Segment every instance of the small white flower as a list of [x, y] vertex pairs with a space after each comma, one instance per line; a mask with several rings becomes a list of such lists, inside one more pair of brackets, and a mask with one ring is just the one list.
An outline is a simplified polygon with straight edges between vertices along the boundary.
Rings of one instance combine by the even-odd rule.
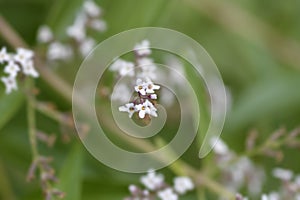
[[150, 109], [146, 103], [142, 103], [144, 104], [139, 104], [135, 106], [137, 111], [139, 112], [139, 117], [143, 119], [144, 118], [146, 114], [150, 114], [151, 110]]
[[164, 182], [164, 178], [163, 175], [159, 174], [156, 174], [155, 171], [151, 170], [149, 170], [148, 174], [144, 176], [141, 177], [141, 183], [150, 190], [152, 191], [157, 189], [161, 187]]
[[217, 137], [212, 137], [210, 140], [210, 144], [212, 148], [213, 146], [213, 150], [216, 154], [223, 155], [227, 154], [229, 152], [229, 148], [228, 147], [222, 139]]
[[156, 65], [154, 64], [153, 59], [145, 57], [141, 57], [143, 58], [138, 58], [137, 61], [138, 64], [140, 68], [141, 66], [143, 70], [147, 69], [148, 68], [152, 69], [150, 70], [155, 70], [156, 69]]
[[150, 97], [152, 99], [157, 99], [157, 94], [151, 94]]
[[119, 59], [115, 59], [115, 60], [111, 65], [109, 68], [109, 70], [114, 71], [119, 71], [122, 66], [122, 62], [125, 60]]
[[124, 112], [128, 112], [130, 119], [132, 116], [136, 111], [136, 109], [133, 103], [127, 103], [129, 104], [125, 104], [125, 106], [121, 106], [119, 107], [119, 111]]
[[135, 45], [134, 50], [138, 56], [147, 56], [151, 54], [151, 51], [149, 47], [150, 43], [148, 40], [143, 40], [143, 41]]
[[81, 56], [87, 56], [95, 46], [96, 44], [95, 40], [91, 38], [88, 38], [84, 40], [83, 41], [80, 45], [79, 49], [81, 54], [83, 55]]
[[107, 25], [105, 21], [103, 20], [97, 19], [95, 19], [90, 22], [90, 27], [97, 31], [102, 32], [106, 31], [107, 29]]
[[51, 27], [46, 26], [48, 25], [44, 25], [42, 26], [38, 29], [38, 33], [37, 38], [38, 42], [42, 43], [46, 43], [51, 41], [53, 38], [53, 34], [50, 28]]
[[[143, 190], [143, 195], [147, 197], [148, 196], [150, 195], [150, 192], [147, 190]], [[146, 199], [145, 199], [143, 200], [148, 200]]]
[[148, 114], [152, 116], [157, 117], [157, 112], [156, 114], [157, 110], [153, 104], [148, 100], [146, 100], [144, 104], [146, 105], [144, 106], [147, 106], [150, 110]]
[[73, 38], [77, 41], [81, 41], [85, 39], [86, 35], [86, 31], [84, 25], [80, 23], [76, 23], [72, 25], [67, 28], [67, 32], [66, 32], [69, 37]]
[[0, 52], [0, 63], [2, 63], [7, 62], [11, 60], [10, 56], [7, 52], [6, 47], [2, 47], [1, 51]]
[[58, 42], [55, 42], [50, 44], [47, 53], [47, 58], [50, 60], [67, 60], [71, 57], [72, 57], [73, 52], [71, 48], [68, 46]]
[[178, 195], [174, 193], [172, 189], [170, 188], [166, 188], [168, 189], [165, 189], [161, 191], [158, 192], [158, 197], [162, 200], [178, 200]]
[[121, 103], [128, 102], [129, 98], [130, 97], [132, 93], [130, 89], [129, 89], [127, 85], [123, 84], [117, 84], [114, 88], [113, 92], [111, 96], [111, 100], [118, 101], [123, 102]]
[[134, 194], [138, 192], [139, 190], [139, 188], [135, 185], [130, 185], [128, 189], [129, 189], [130, 193]]
[[19, 66], [13, 61], [9, 61], [8, 63], [9, 64], [5, 66], [4, 71], [4, 72], [8, 74], [12, 77], [16, 77], [18, 73], [20, 70]]
[[194, 189], [194, 185], [192, 181], [189, 177], [176, 177], [174, 180], [174, 189], [177, 193], [181, 194], [185, 194], [186, 192]]
[[25, 74], [33, 77], [36, 78], [39, 76], [38, 72], [35, 70], [34, 65], [32, 60], [29, 61], [23, 65], [22, 64], [23, 73]]
[[160, 88], [160, 86], [158, 85], [156, 85], [149, 79], [148, 78], [146, 84], [145, 82], [146, 93], [153, 94], [151, 93], [155, 93], [154, 89], [155, 90], [161, 89]]
[[269, 200], [268, 196], [265, 194], [263, 194], [261, 198], [261, 200]]
[[275, 168], [272, 172], [273, 176], [277, 178], [282, 180], [287, 181], [291, 180], [293, 176], [293, 172], [289, 170], [280, 168]]
[[21, 48], [17, 48], [17, 54], [14, 56], [14, 60], [18, 62], [22, 65], [26, 64], [28, 61], [32, 59], [34, 55], [33, 51], [27, 49]]
[[134, 70], [134, 64], [130, 62], [125, 61], [124, 60], [123, 65], [120, 70], [119, 73], [122, 76], [128, 76], [133, 77], [135, 73]]
[[84, 11], [91, 17], [96, 17], [100, 15], [101, 14], [101, 10], [100, 8], [94, 1], [90, 0], [86, 0], [83, 5]]
[[135, 72], [134, 71], [134, 64], [121, 59], [117, 59], [110, 67], [110, 70], [113, 71], [118, 71], [120, 76], [130, 76], [130, 77], [134, 76]]
[[17, 90], [18, 89], [17, 84], [15, 77], [10, 76], [8, 77], [2, 77], [1, 80], [5, 85], [6, 87], [6, 94], [10, 94], [13, 90]]
[[145, 83], [145, 81], [144, 83], [141, 79], [137, 79], [136, 84], [135, 88], [134, 86], [136, 92], [140, 93], [142, 95], [146, 95], [146, 90], [145, 85], [146, 87]]
[[137, 63], [140, 68], [141, 68], [141, 72], [138, 75], [139, 77], [144, 78], [148, 77], [152, 79], [156, 79], [157, 78], [156, 69], [157, 68], [155, 64], [154, 64], [152, 59], [144, 57], [137, 59]]

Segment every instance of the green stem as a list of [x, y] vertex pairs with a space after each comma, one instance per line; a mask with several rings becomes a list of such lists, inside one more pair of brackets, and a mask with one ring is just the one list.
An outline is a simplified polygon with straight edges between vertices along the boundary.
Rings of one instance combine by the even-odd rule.
[[33, 85], [31, 80], [27, 80], [27, 88], [26, 86], [27, 92], [27, 112], [28, 128], [30, 144], [34, 163], [38, 158], [39, 156], [37, 144], [36, 130], [35, 111], [35, 99], [33, 95], [28, 91], [32, 86]]

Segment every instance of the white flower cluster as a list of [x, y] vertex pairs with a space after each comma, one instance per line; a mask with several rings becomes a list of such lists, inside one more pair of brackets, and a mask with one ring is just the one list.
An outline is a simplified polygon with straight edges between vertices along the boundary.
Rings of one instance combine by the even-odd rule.
[[35, 70], [34, 65], [33, 58], [34, 54], [33, 51], [27, 49], [21, 48], [17, 48], [17, 52], [15, 54], [13, 53], [7, 53], [7, 51], [6, 47], [2, 47], [0, 51], [0, 65], [4, 65], [4, 73], [8, 74], [8, 76], [2, 77], [1, 80], [5, 85], [7, 94], [11, 93], [13, 90], [17, 90], [18, 88], [16, 79], [19, 72], [21, 72], [25, 75], [30, 76], [35, 78], [39, 76], [38, 72]]
[[[210, 142], [217, 159], [216, 161], [222, 173], [224, 185], [226, 184], [227, 188], [231, 191], [236, 193], [239, 190], [245, 185], [248, 189], [249, 196], [256, 197], [256, 200], [259, 196], [261, 200], [278, 200], [287, 199], [300, 200], [300, 175], [293, 176], [295, 175], [291, 170], [280, 168], [276, 168], [272, 171], [272, 175], [276, 178], [282, 181], [282, 186], [277, 192], [273, 191], [268, 194], [260, 194], [263, 187], [265, 177], [265, 173], [262, 168], [258, 167], [247, 157], [243, 156], [239, 157], [232, 151], [228, 147], [225, 142], [220, 139], [213, 137]], [[248, 200], [248, 198], [238, 194], [236, 196], [236, 200]]]
[[164, 176], [161, 174], [154, 173], [156, 172], [152, 170], [149, 170], [148, 174], [144, 176], [141, 177], [141, 183], [147, 188], [143, 190], [138, 187], [139, 186], [131, 185], [129, 186], [129, 190], [131, 193], [131, 197], [127, 197], [125, 200], [153, 200], [158, 198], [162, 200], [178, 200], [180, 195], [183, 195], [190, 191], [194, 189], [194, 185], [192, 181], [189, 177], [177, 177], [174, 179], [174, 183], [173, 187], [169, 186], [164, 180]]
[[129, 103], [119, 107], [119, 111], [124, 112], [128, 112], [129, 114], [130, 119], [134, 113], [137, 111], [140, 118], [144, 118], [147, 113], [150, 117], [151, 116], [157, 117], [157, 110], [151, 100], [157, 99], [157, 95], [155, 94], [155, 90], [159, 90], [160, 86], [156, 85], [149, 79], [148, 78], [145, 82], [140, 79], [139, 78], [136, 82], [136, 86], [134, 88], [137, 93], [138, 93], [138, 97], [135, 99], [133, 103]]
[[157, 68], [153, 61], [154, 60], [148, 57], [151, 55], [150, 43], [148, 40], [144, 40], [134, 46], [135, 60], [135, 62], [138, 68], [135, 68], [135, 64], [132, 62], [126, 61], [122, 59], [118, 59], [110, 66], [110, 70], [113, 71], [117, 72], [121, 77], [125, 76], [141, 78], [142, 79], [148, 78], [154, 81], [157, 77], [157, 73], [156, 72]]
[[231, 151], [225, 142], [220, 139], [213, 137], [210, 142], [210, 143], [213, 148], [214, 153], [216, 154], [216, 161], [222, 173], [222, 181], [227, 188], [229, 190], [236, 193], [245, 186], [248, 190], [248, 191], [251, 196], [256, 196], [260, 194], [265, 180], [265, 174], [264, 170], [260, 167], [255, 165], [248, 157], [243, 156], [241, 157], [237, 156], [235, 152]]
[[[138, 66], [136, 69], [134, 63], [119, 58], [111, 65], [109, 69], [114, 72], [117, 72], [120, 77], [128, 76], [128, 77], [136, 79], [136, 84], [134, 87], [134, 89], [137, 94], [133, 101], [119, 107], [119, 111], [128, 113], [130, 118], [137, 112], [139, 117], [143, 119], [146, 115], [150, 116], [157, 117], [157, 109], [153, 100], [157, 100], [157, 94], [155, 94], [156, 90], [160, 90], [160, 86], [153, 83], [151, 80], [157, 78], [155, 73], [156, 67], [152, 60], [148, 57], [151, 53], [149, 46], [150, 44], [148, 40], [144, 40], [136, 45], [135, 44], [134, 51], [136, 60], [135, 61]], [[116, 89], [119, 93], [116, 95], [112, 95], [112, 100], [123, 100], [125, 95], [126, 96], [130, 95], [130, 93], [125, 85], [119, 85]]]
[[[80, 11], [78, 12], [73, 24], [66, 28], [66, 32], [67, 36], [73, 41], [65, 44], [56, 40], [52, 31], [48, 26], [44, 25], [39, 28], [38, 33], [37, 40], [41, 43], [48, 44], [47, 56], [48, 60], [67, 60], [71, 58], [75, 53], [72, 49], [78, 49], [79, 53], [83, 56], [87, 56], [91, 50], [95, 47], [96, 43], [95, 39], [94, 39], [87, 34], [89, 29], [99, 32], [104, 32], [107, 28], [106, 22], [101, 18], [102, 12], [101, 8], [92, 0], [85, 0]], [[73, 48], [72, 44], [77, 46]]]

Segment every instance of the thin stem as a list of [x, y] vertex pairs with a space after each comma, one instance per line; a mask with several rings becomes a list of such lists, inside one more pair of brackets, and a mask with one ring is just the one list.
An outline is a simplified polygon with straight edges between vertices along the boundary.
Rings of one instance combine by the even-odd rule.
[[27, 47], [27, 45], [13, 28], [8, 24], [4, 18], [0, 15], [0, 25], [1, 29], [0, 33], [5, 40], [12, 46], [17, 47]]
[[61, 111], [56, 110], [50, 105], [46, 103], [40, 102], [36, 102], [34, 106], [35, 106], [35, 109], [44, 115], [57, 122], [60, 124], [66, 125], [71, 128], [75, 128], [73, 121], [72, 116], [65, 113], [59, 112]]
[[[34, 103], [35, 105], [35, 100], [34, 96], [27, 91], [25, 92], [28, 92], [27, 97], [27, 113], [28, 127], [30, 144], [32, 152], [33, 158], [33, 162], [35, 162], [39, 157], [38, 149], [37, 144], [36, 129], [35, 112]], [[27, 80], [27, 85], [28, 83], [26, 90], [30, 89], [32, 85], [31, 80]]]

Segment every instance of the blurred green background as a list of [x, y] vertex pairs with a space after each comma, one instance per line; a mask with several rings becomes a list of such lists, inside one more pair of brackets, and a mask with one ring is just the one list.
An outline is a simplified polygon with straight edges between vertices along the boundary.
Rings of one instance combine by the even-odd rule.
[[[99, 42], [122, 31], [137, 27], [152, 26], [165, 27], [179, 31], [191, 37], [200, 43], [212, 57], [219, 68], [225, 83], [231, 95], [231, 107], [222, 136], [231, 148], [239, 152], [243, 150], [246, 134], [253, 128], [259, 130], [261, 141], [269, 134], [282, 126], [292, 129], [300, 125], [300, 0], [230, 0], [139, 0], [97, 0], [96, 2], [104, 9], [104, 18], [108, 25], [108, 31], [96, 37]], [[48, 148], [40, 144], [42, 154], [54, 156], [55, 160], [53, 164], [61, 180], [58, 186], [67, 192], [67, 199], [77, 200], [82, 199], [87, 200], [102, 199], [109, 200], [121, 199], [128, 195], [127, 186], [132, 183], [138, 183], [139, 175], [128, 174], [119, 172], [106, 167], [91, 157], [75, 138], [72, 143], [66, 144], [58, 140], [54, 148]], [[4, 86], [1, 84], [0, 114], [0, 199], [6, 200], [17, 199], [42, 199], [38, 181], [26, 183], [26, 174], [31, 162], [30, 146], [28, 141], [25, 103], [21, 93], [17, 92], [7, 97], [3, 92]], [[47, 24], [54, 30], [56, 37], [65, 38], [65, 27], [72, 23], [77, 10], [81, 4], [81, 0], [0, 0], [0, 12], [33, 48], [36, 44], [36, 31], [40, 25]], [[285, 156], [282, 163], [277, 163], [271, 159], [257, 159], [257, 162], [266, 167], [268, 176], [269, 170], [275, 166], [281, 166], [291, 168], [296, 171], [300, 172], [299, 150], [285, 149]], [[67, 111], [71, 109], [70, 103], [65, 101], [42, 80], [37, 80], [37, 87], [42, 91], [38, 99], [52, 101], [62, 110]], [[60, 126], [55, 122], [38, 113], [37, 118], [38, 128], [46, 132], [60, 134]], [[72, 82], [80, 62], [70, 66], [62, 66], [56, 71], [65, 79]], [[195, 150], [190, 149], [183, 158], [197, 167], [201, 161], [192, 156], [196, 155]], [[272, 182], [263, 190], [274, 189], [277, 183]], [[172, 174], [167, 170], [163, 170], [169, 180]], [[0, 47], [8, 44], [0, 38]], [[196, 199], [196, 196], [188, 196], [182, 199]]]

